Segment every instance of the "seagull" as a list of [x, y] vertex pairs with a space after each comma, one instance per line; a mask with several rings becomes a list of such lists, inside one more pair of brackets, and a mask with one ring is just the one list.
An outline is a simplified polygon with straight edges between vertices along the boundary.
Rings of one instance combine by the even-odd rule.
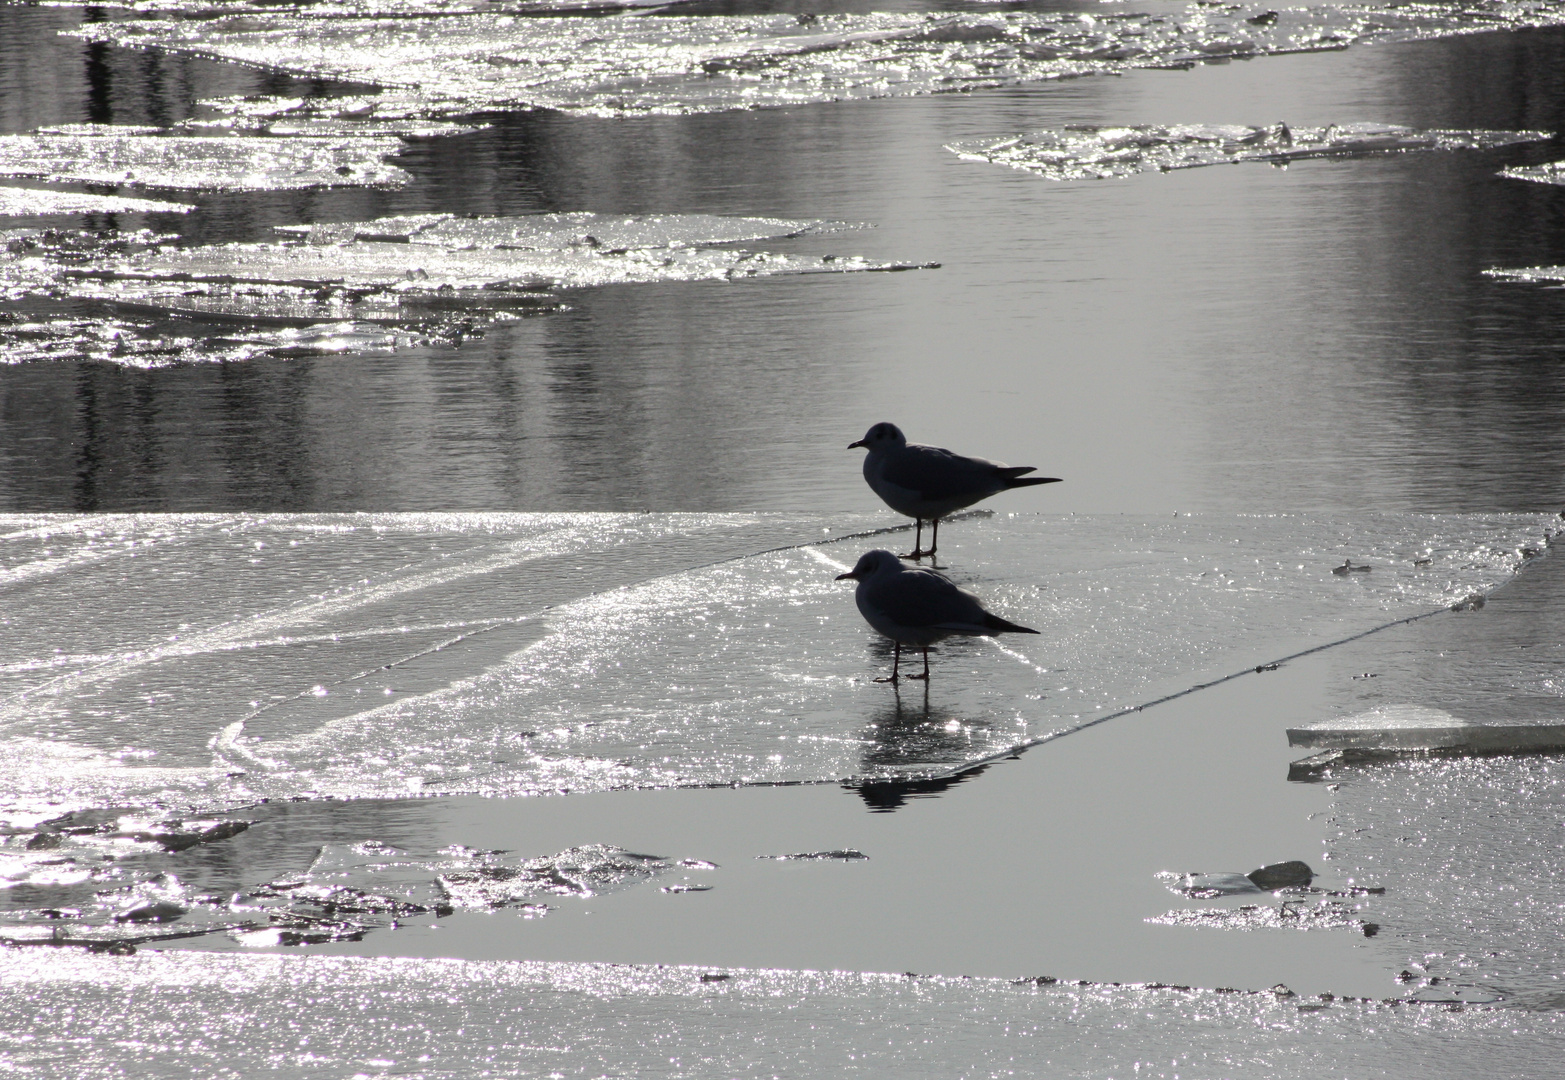
[[929, 645], [955, 635], [992, 636], [1005, 632], [1036, 634], [1036, 630], [1010, 622], [984, 610], [979, 599], [933, 570], [904, 567], [898, 556], [887, 550], [873, 550], [862, 555], [852, 571], [839, 575], [836, 580], [857, 580], [855, 600], [860, 612], [875, 630], [893, 640], [895, 646], [893, 672], [889, 678], [876, 678], [876, 682], [897, 682], [901, 646], [920, 647], [924, 656], [923, 674], [905, 676], [910, 679], [929, 679]]
[[[914, 550], [904, 557], [916, 559], [935, 555], [940, 518], [1002, 491], [1020, 487], [1060, 482], [1060, 478], [1022, 476], [1035, 467], [1014, 467], [983, 459], [959, 455], [945, 449], [910, 443], [896, 425], [884, 422], [873, 425], [863, 439], [849, 444], [849, 449], [860, 447], [869, 449], [862, 468], [866, 481], [890, 508], [917, 520]], [[926, 551], [921, 550], [921, 533], [925, 519], [932, 523], [931, 547]]]

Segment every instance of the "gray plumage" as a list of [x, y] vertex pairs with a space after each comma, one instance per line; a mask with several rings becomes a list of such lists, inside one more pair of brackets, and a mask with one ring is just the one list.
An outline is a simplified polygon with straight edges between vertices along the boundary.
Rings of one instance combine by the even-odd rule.
[[993, 636], [1004, 632], [1039, 633], [986, 611], [978, 598], [934, 571], [907, 567], [891, 551], [877, 550], [862, 554], [853, 570], [838, 577], [857, 581], [854, 601], [869, 625], [896, 643], [893, 671], [889, 681], [896, 681], [902, 645], [924, 650], [924, 674], [908, 678], [928, 678], [928, 646], [951, 636]]
[[[890, 508], [915, 519], [917, 526], [915, 549], [908, 557], [917, 558], [936, 553], [939, 519], [1002, 491], [1020, 487], [1060, 482], [1059, 478], [1023, 476], [1035, 467], [1015, 467], [979, 458], [963, 456], [942, 448], [909, 443], [896, 425], [884, 422], [873, 425], [862, 439], [848, 446], [868, 449], [862, 471], [868, 484]], [[920, 550], [922, 525], [925, 520], [932, 522], [932, 542], [929, 551]]]

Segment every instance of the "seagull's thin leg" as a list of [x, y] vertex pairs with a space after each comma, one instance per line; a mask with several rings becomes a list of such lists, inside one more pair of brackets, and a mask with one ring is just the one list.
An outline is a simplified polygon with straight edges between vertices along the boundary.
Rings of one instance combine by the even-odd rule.
[[938, 531], [939, 517], [932, 519], [931, 523], [932, 531], [932, 536], [931, 545], [926, 554], [932, 558], [935, 556], [938, 539]]
[[924, 661], [924, 668], [922, 674], [918, 675], [910, 675], [905, 678], [912, 679], [928, 680], [929, 676], [929, 651], [927, 646], [922, 648]]
[[875, 682], [889, 682], [895, 684], [898, 679], [898, 668], [900, 657], [900, 642], [894, 642], [894, 657], [893, 672], [889, 678], [883, 677], [874, 679]]
[[925, 553], [921, 549], [921, 534], [923, 522], [923, 518], [915, 518], [916, 523], [915, 544], [912, 551], [907, 554], [899, 556], [899, 558], [912, 559], [917, 559], [922, 558]]

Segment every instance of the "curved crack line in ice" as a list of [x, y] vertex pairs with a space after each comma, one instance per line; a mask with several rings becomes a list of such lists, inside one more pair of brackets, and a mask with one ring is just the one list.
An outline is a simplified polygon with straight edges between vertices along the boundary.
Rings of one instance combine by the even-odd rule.
[[[175, 644], [128, 653], [109, 663], [51, 679], [0, 699], [0, 730], [7, 722], [23, 719], [32, 698], [45, 694], [53, 695], [110, 681], [133, 669], [172, 658], [210, 653], [248, 645], [255, 630], [270, 630], [315, 619], [323, 613], [337, 614], [468, 577], [498, 571], [566, 552], [568, 546], [560, 541], [583, 533], [582, 525], [561, 527], [537, 537], [513, 541], [500, 552], [471, 563], [394, 578], [353, 593], [351, 585], [343, 587], [337, 594], [297, 603], [286, 608], [242, 621], [231, 621], [187, 637]], [[504, 621], [496, 621], [473, 633], [479, 633], [505, 625]], [[404, 567], [420, 565], [408, 562]]]

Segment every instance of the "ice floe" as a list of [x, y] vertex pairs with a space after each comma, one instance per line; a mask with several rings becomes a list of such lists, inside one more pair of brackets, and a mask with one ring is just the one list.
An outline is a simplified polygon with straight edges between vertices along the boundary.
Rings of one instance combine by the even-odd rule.
[[1485, 275], [1502, 281], [1543, 285], [1553, 287], [1565, 286], [1565, 265], [1554, 265], [1512, 269], [1492, 268], [1482, 271]]
[[[182, 247], [175, 237], [150, 233], [23, 230], [0, 235], [0, 297], [12, 300], [95, 301], [110, 313], [101, 317], [55, 316], [36, 306], [29, 316], [0, 316], [0, 336], [9, 361], [92, 358], [136, 366], [401, 348], [434, 342], [453, 343], [481, 334], [485, 325], [559, 310], [558, 291], [591, 286], [678, 281], [729, 281], [783, 275], [905, 270], [934, 265], [878, 261], [850, 255], [774, 253], [715, 246], [740, 240], [792, 237], [846, 227], [834, 222], [698, 215], [609, 215], [566, 213], [521, 217], [465, 218], [436, 214], [283, 229], [279, 241]], [[159, 323], [174, 316], [186, 317], [172, 326]]]
[[[977, 518], [966, 527], [952, 573], [1043, 634], [1015, 647], [968, 641], [947, 645], [929, 703], [901, 698], [871, 681], [886, 648], [865, 630], [836, 576], [872, 539], [778, 550], [775, 536], [752, 556], [703, 567], [688, 554], [754, 528], [745, 517], [328, 516], [249, 519], [114, 519], [102, 540], [70, 533], [8, 542], [8, 562], [25, 573], [11, 596], [18, 620], [0, 657], [0, 777], [18, 804], [47, 797], [208, 807], [309, 793], [357, 797], [466, 792], [509, 794], [625, 788], [943, 776], [1189, 687], [1449, 604], [1504, 582], [1559, 522], [1540, 516], [1365, 517]], [[883, 517], [805, 516], [794, 536], [840, 535], [885, 521]], [[1372, 575], [1333, 576], [1345, 549], [1382, 567]], [[154, 587], [158, 604], [99, 603]], [[219, 566], [232, 566], [220, 598], [211, 586]], [[129, 747], [154, 757], [98, 760]]]
[[1565, 12], [1547, 0], [1501, 3], [1429, 3], [1401, 6], [1339, 4], [1277, 9], [1255, 4], [1192, 4], [1159, 12], [876, 13], [827, 15], [673, 16], [610, 19], [481, 13], [421, 18], [324, 16], [318, 12], [173, 20], [94, 23], [75, 31], [93, 41], [168, 49], [307, 75], [373, 84], [385, 90], [375, 107], [391, 115], [456, 116], [493, 109], [550, 108], [604, 115], [702, 112], [951, 91], [1146, 67], [1174, 67], [1244, 57], [1560, 23]]
[[24, 217], [58, 215], [150, 213], [187, 213], [195, 208], [190, 204], [55, 190], [0, 186], [0, 217]]
[[384, 160], [402, 150], [401, 141], [385, 137], [348, 139], [215, 135], [208, 137], [150, 133], [150, 129], [133, 128], [126, 132], [103, 127], [53, 134], [0, 135], [0, 175], [66, 181], [192, 190], [255, 191], [344, 186], [398, 186], [407, 182], [409, 174]]
[[996, 139], [968, 140], [946, 146], [965, 159], [1009, 166], [1055, 180], [1121, 178], [1143, 173], [1249, 161], [1281, 165], [1302, 159], [1433, 150], [1484, 149], [1548, 139], [1549, 132], [1501, 131], [1416, 130], [1405, 126], [1371, 123], [1354, 123], [1307, 128], [1278, 123], [1270, 126], [1198, 125], [1097, 127], [1084, 125]]
[[1505, 177], [1542, 183], [1561, 185], [1565, 185], [1565, 160], [1530, 166], [1516, 166], [1502, 170], [1500, 175]]

